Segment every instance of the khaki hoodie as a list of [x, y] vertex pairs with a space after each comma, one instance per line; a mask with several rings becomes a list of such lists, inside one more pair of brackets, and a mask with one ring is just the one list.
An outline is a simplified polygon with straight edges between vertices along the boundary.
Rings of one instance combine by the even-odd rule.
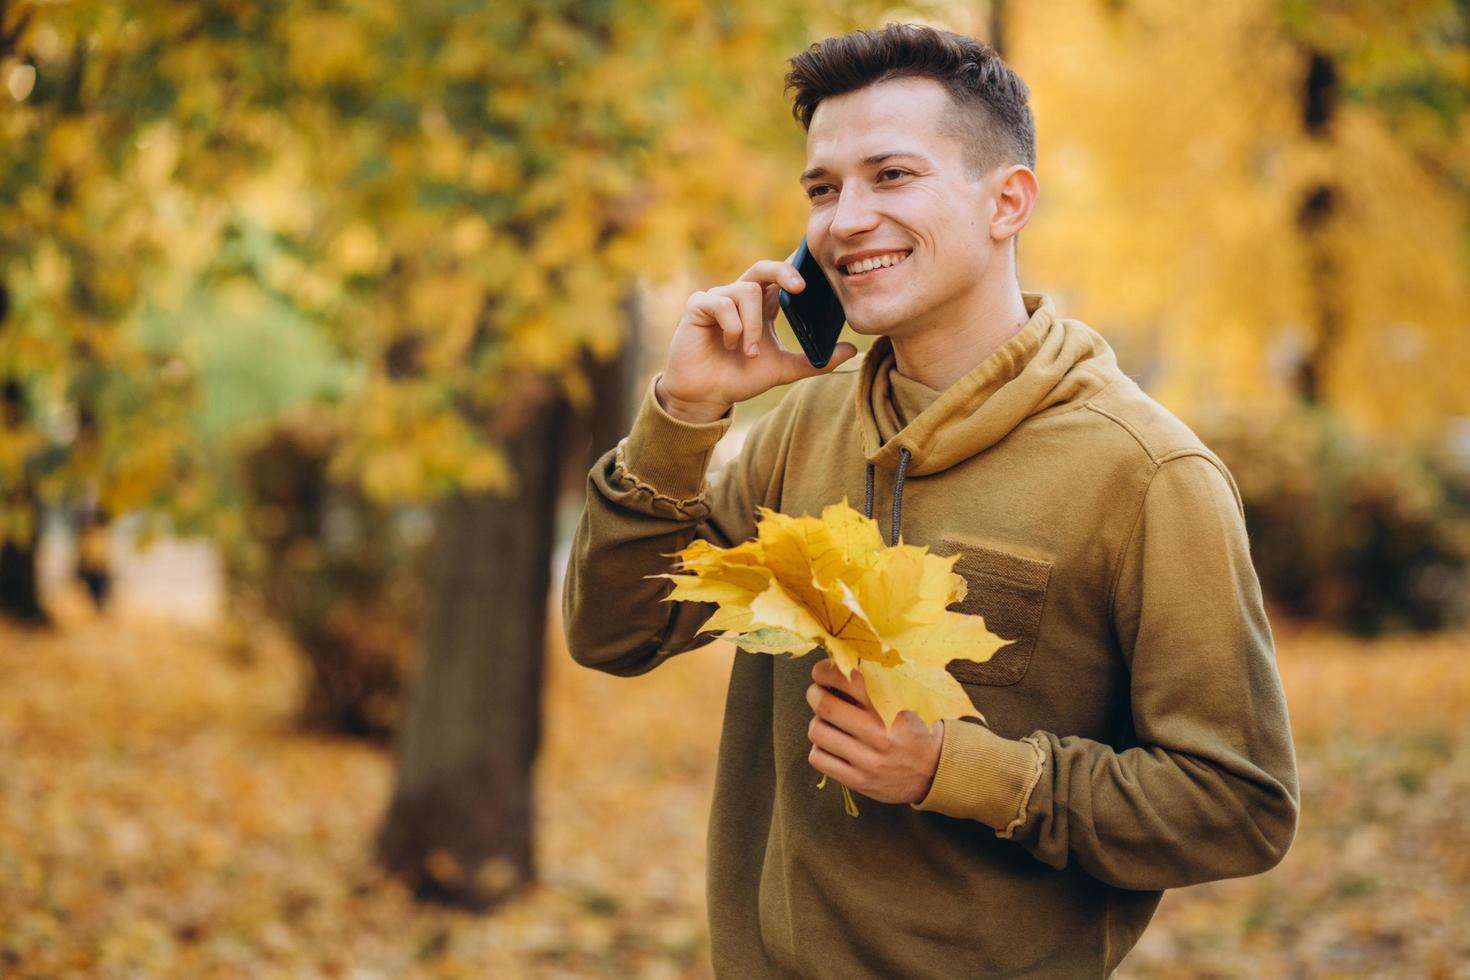
[[563, 610], [569, 648], [577, 662], [616, 674], [637, 675], [711, 638], [696, 631], [713, 606], [663, 602], [670, 554], [699, 536], [725, 546], [753, 537], [757, 505], [800, 516], [843, 498], [865, 502], [889, 534], [958, 558], [970, 592], [960, 607], [1012, 642], [983, 665], [957, 661], [952, 669], [989, 725], [947, 721], [939, 768], [927, 798], [912, 806], [862, 800], [855, 820], [809, 764], [807, 687], [819, 652], [798, 658], [739, 653], [733, 661], [709, 831], [708, 893], [713, 961], [721, 977], [1102, 977], [1111, 973], [1150, 920], [1164, 888], [1264, 871], [1279, 861], [1295, 833], [1298, 790], [1286, 710], [1236, 487], [1229, 473], [1193, 432], [1122, 373], [1103, 337], [1078, 320], [1059, 318], [1046, 295], [1022, 293], [1031, 320], [999, 349], [943, 393], [896, 374], [891, 343], [879, 338], [858, 369], [801, 381], [753, 427], [740, 455], [705, 482], [709, 456], [733, 416], [698, 426], [673, 419], [648, 392], [629, 435], [594, 466], [567, 573]]

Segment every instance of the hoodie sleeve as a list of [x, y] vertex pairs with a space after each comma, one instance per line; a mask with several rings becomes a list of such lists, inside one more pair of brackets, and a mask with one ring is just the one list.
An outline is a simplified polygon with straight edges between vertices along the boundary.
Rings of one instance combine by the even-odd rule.
[[1229, 476], [1210, 458], [1193, 452], [1166, 459], [1154, 472], [1120, 567], [1113, 600], [1114, 628], [1131, 670], [1131, 706], [1137, 745], [1121, 749], [1086, 738], [1037, 731], [1025, 740], [1007, 740], [978, 725], [949, 725], [933, 789], [918, 807], [981, 820], [1056, 869], [1074, 861], [1095, 878], [1119, 888], [1153, 890], [1258, 873], [1279, 863], [1295, 833], [1299, 794], [1286, 707], [1239, 501]]
[[578, 663], [618, 675], [635, 675], [652, 669], [669, 656], [710, 642], [715, 636], [697, 631], [715, 608], [712, 604], [661, 601], [673, 588], [667, 579], [645, 577], [674, 570], [671, 555], [699, 537], [727, 547], [755, 535], [755, 507], [772, 503], [782, 433], [778, 421], [789, 398], [755, 423], [740, 454], [706, 482], [706, 473], [712, 450], [731, 424], [733, 415], [705, 424], [690, 424], [672, 417], [659, 405], [654, 394], [656, 379], [649, 385], [629, 435], [599, 459], [588, 476], [586, 504], [571, 546], [563, 589], [563, 624], [569, 652]]

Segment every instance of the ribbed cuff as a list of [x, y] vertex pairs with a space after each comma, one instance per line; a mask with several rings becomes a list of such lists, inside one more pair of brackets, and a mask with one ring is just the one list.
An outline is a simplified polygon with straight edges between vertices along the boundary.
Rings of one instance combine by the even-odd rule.
[[693, 499], [701, 494], [711, 451], [733, 422], [733, 409], [721, 418], [709, 423], [688, 423], [673, 417], [659, 405], [655, 392], [659, 375], [651, 381], [622, 450], [622, 462], [629, 475], [652, 488], [659, 494], [676, 499]]
[[1040, 777], [1045, 755], [1036, 740], [1007, 740], [982, 725], [946, 720], [940, 760], [930, 791], [923, 800], [913, 805], [916, 809], [937, 812], [956, 818], [976, 820], [996, 829], [998, 836], [1007, 837], [1023, 822], [1030, 795]]

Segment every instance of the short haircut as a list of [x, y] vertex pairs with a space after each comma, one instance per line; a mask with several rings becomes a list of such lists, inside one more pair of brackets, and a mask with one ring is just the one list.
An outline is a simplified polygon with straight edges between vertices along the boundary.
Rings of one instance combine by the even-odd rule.
[[1001, 164], [1022, 164], [1035, 171], [1035, 124], [1028, 102], [1030, 89], [990, 46], [964, 35], [920, 25], [889, 23], [881, 30], [861, 31], [822, 40], [789, 60], [791, 67], [785, 78], [786, 90], [795, 89], [793, 116], [807, 130], [822, 99], [855, 91], [882, 81], [912, 77], [931, 78], [943, 84], [951, 96], [952, 109], [941, 122], [942, 130], [960, 144], [968, 178], [974, 181]]

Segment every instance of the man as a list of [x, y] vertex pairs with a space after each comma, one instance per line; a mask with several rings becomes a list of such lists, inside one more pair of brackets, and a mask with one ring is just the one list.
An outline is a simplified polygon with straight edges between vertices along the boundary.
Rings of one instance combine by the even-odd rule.
[[[1166, 888], [1262, 871], [1279, 862], [1295, 831], [1298, 790], [1285, 706], [1235, 485], [1224, 467], [1191, 431], [1123, 374], [1104, 338], [1078, 320], [1060, 318], [1048, 296], [1018, 290], [1013, 244], [1038, 198], [1028, 87], [987, 47], [949, 32], [892, 25], [818, 43], [791, 62], [796, 116], [807, 128], [808, 244], [837, 291], [853, 331], [878, 338], [856, 372], [814, 372], [801, 355], [782, 350], [772, 330], [779, 285], [797, 292], [802, 282], [789, 262], [757, 261], [737, 282], [693, 294], [629, 436], [594, 467], [568, 570], [564, 609], [569, 648], [580, 664], [635, 675], [710, 639], [695, 632], [711, 607], [663, 602], [670, 554], [699, 536], [723, 547], [752, 537], [757, 505], [799, 515], [844, 498], [891, 501], [891, 537], [953, 555], [970, 588], [962, 607], [1011, 642], [986, 663], [951, 667], [989, 723], [923, 723], [907, 712], [887, 731], [865, 696], [860, 670], [847, 680], [823, 658], [734, 657], [709, 832], [709, 900], [713, 962], [720, 976], [948, 977], [1109, 975], [1134, 944]], [[739, 457], [706, 483], [706, 464], [738, 401], [799, 380], [779, 406], [756, 423]], [[851, 820], [836, 794], [817, 790], [819, 772], [872, 800]], [[833, 367], [856, 354], [840, 344]]]

